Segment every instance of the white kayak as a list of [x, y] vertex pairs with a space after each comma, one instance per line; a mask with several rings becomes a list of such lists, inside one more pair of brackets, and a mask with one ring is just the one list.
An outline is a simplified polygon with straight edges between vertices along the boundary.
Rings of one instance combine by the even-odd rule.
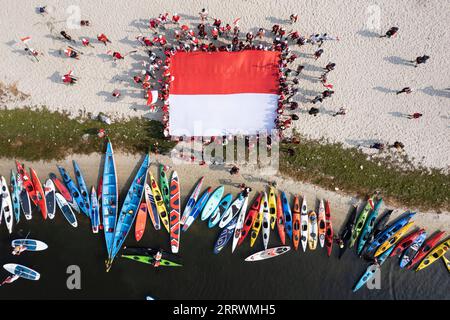
[[267, 249], [256, 253], [251, 255], [245, 259], [245, 261], [250, 262], [260, 261], [263, 260], [276, 257], [281, 255], [289, 251], [290, 251], [291, 247], [289, 246], [279, 246], [281, 247], [276, 247]]
[[248, 204], [248, 197], [246, 197], [243, 205], [240, 211], [235, 229], [233, 238], [232, 249], [232, 253], [233, 253], [237, 246], [239, 239], [240, 239], [243, 226], [246, 215]]
[[244, 203], [246, 197], [244, 197], [242, 193], [240, 193], [237, 198], [233, 201], [229, 208], [226, 210], [219, 223], [219, 228], [223, 228], [224, 227], [238, 214]]
[[307, 207], [306, 200], [305, 196], [303, 196], [301, 210], [301, 242], [304, 253], [306, 250], [308, 239], [309, 234], [308, 227], [308, 220], [309, 220]]
[[55, 186], [52, 180], [48, 178], [45, 182], [44, 187], [44, 191], [47, 208], [47, 214], [49, 218], [49, 219], [53, 219], [55, 217], [56, 207], [56, 203], [55, 192], [56, 194]]
[[3, 176], [0, 177], [1, 181], [0, 189], [1, 201], [1, 213], [4, 217], [5, 223], [10, 234], [12, 233], [13, 222], [13, 218], [12, 203], [10, 194], [8, 186], [6, 180]]
[[263, 200], [261, 205], [263, 214], [262, 232], [263, 236], [263, 240], [264, 248], [267, 249], [269, 241], [270, 231], [270, 214], [268, 201], [268, 197], [266, 192], [264, 192]]

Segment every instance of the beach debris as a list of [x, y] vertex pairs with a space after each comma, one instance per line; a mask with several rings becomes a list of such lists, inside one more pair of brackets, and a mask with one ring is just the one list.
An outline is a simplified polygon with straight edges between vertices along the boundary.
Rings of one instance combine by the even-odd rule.
[[112, 122], [111, 118], [110, 118], [103, 113], [101, 111], [98, 115], [98, 119], [102, 122], [108, 125], [112, 124]]

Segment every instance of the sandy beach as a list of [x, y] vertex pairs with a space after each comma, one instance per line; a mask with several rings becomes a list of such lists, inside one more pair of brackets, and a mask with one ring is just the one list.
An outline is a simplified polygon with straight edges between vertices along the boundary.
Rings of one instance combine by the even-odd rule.
[[[139, 47], [135, 38], [140, 33], [151, 36], [147, 21], [163, 12], [178, 13], [182, 22], [195, 27], [199, 21], [198, 13], [201, 8], [207, 7], [210, 17], [219, 17], [226, 23], [240, 17], [241, 32], [256, 31], [262, 26], [269, 32], [273, 24], [283, 24], [288, 31], [295, 29], [305, 36], [325, 32], [341, 39], [323, 44], [324, 55], [316, 61], [311, 55], [317, 48], [311, 45], [292, 48], [300, 57], [298, 63], [305, 66], [296, 100], [300, 103], [299, 118], [292, 128], [307, 137], [341, 143], [345, 146], [361, 147], [367, 153], [375, 153], [366, 146], [378, 141], [392, 144], [396, 140], [405, 144], [404, 151], [414, 164], [448, 170], [450, 163], [450, 109], [448, 88], [450, 83], [448, 45], [449, 41], [450, 3], [443, 1], [402, 0], [398, 1], [338, 1], [235, 1], [231, 2], [213, 1], [151, 1], [116, 2], [112, 1], [46, 1], [50, 13], [44, 16], [36, 13], [35, 8], [43, 3], [29, 0], [25, 5], [16, 1], [6, 0], [0, 14], [0, 56], [1, 81], [6, 84], [16, 83], [19, 90], [30, 96], [22, 101], [8, 102], [5, 107], [45, 106], [52, 110], [66, 111], [75, 116], [103, 112], [114, 118], [141, 116], [160, 120], [162, 113], [149, 113], [141, 89], [133, 85], [132, 77], [139, 69], [145, 55], [141, 50], [116, 63], [106, 54], [107, 50], [130, 51]], [[320, 113], [316, 118], [306, 112], [312, 105], [306, 102], [324, 90], [317, 78], [328, 61], [336, 63], [336, 70], [329, 75], [328, 81], [333, 84], [336, 93], [332, 98], [319, 105]], [[94, 48], [79, 46], [84, 53], [79, 61], [62, 56], [58, 52], [67, 45], [56, 37], [64, 29], [77, 41], [82, 37], [90, 38]], [[34, 62], [25, 54], [19, 37], [32, 36], [30, 46], [43, 53], [39, 62]], [[76, 86], [66, 86], [61, 83], [61, 76], [71, 70], [80, 78]], [[406, 62], [424, 54], [431, 56], [430, 62], [415, 68]], [[391, 39], [377, 38], [393, 25], [400, 28], [398, 36]], [[90, 21], [92, 26], [75, 29], [70, 24], [77, 16]], [[113, 41], [107, 48], [96, 41], [96, 35], [103, 32]], [[299, 13], [299, 20], [294, 26], [289, 26], [288, 19], [290, 13]], [[414, 90], [412, 94], [395, 95], [395, 91], [408, 86]], [[405, 116], [415, 112], [424, 113], [421, 119], [409, 120]], [[330, 116], [342, 107], [347, 108], [347, 115], [335, 117]], [[111, 98], [111, 92], [116, 89], [121, 90], [123, 96], [118, 100]], [[46, 23], [50, 21], [54, 27], [53, 34]]]

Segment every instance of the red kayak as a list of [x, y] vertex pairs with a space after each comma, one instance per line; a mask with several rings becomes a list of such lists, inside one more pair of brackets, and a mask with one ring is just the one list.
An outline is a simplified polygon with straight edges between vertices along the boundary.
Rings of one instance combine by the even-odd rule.
[[427, 240], [425, 242], [419, 250], [411, 261], [406, 268], [409, 270], [410, 269], [418, 262], [424, 258], [433, 248], [435, 246], [436, 246], [444, 234], [446, 232], [442, 231], [439, 232], [432, 236]]
[[135, 230], [135, 237], [136, 241], [140, 241], [144, 233], [146, 224], [147, 210], [147, 206], [145, 201], [140, 204], [137, 215], [136, 219]]
[[298, 196], [294, 196], [293, 216], [293, 241], [294, 249], [297, 250], [298, 248], [300, 237], [300, 223], [301, 219], [300, 212], [300, 205]]
[[325, 210], [326, 226], [325, 245], [327, 250], [327, 254], [329, 258], [330, 257], [332, 250], [334, 240], [333, 238], [334, 234], [332, 226], [331, 217], [330, 205], [328, 200], [326, 200], [325, 203]]
[[21, 178], [23, 185], [23, 186], [28, 194], [28, 195], [31, 200], [36, 206], [38, 205], [38, 201], [35, 188], [31, 179], [27, 172], [26, 172], [21, 164], [17, 161], [16, 160], [16, 164], [17, 170]]
[[45, 194], [40, 181], [35, 171], [31, 168], [30, 169], [31, 179], [34, 186], [36, 192], [37, 204], [40, 209], [42, 215], [45, 220], [47, 217], [47, 206], [46, 201]]
[[262, 193], [259, 193], [259, 194], [252, 204], [252, 205], [249, 211], [245, 220], [237, 246], [238, 246], [244, 241], [255, 221], [258, 215], [262, 198]]
[[280, 193], [278, 193], [277, 198], [277, 223], [278, 233], [282, 244], [285, 245], [285, 236], [286, 238], [285, 229], [285, 223], [283, 211], [282, 206], [281, 196]]
[[51, 173], [49, 174], [50, 178], [54, 184], [56, 188], [61, 194], [68, 203], [72, 203], [73, 202], [73, 198], [71, 194], [63, 182], [57, 178], [55, 174]]
[[416, 240], [418, 236], [419, 236], [426, 231], [423, 228], [414, 232], [413, 232], [401, 240], [395, 247], [389, 256], [392, 257], [402, 254], [404, 250], [405, 250]]

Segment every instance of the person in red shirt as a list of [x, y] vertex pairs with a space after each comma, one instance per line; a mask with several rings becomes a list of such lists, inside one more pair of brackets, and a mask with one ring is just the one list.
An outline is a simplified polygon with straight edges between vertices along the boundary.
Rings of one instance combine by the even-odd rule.
[[172, 17], [172, 22], [176, 24], [178, 24], [180, 19], [180, 16], [176, 13], [174, 13]]
[[98, 41], [102, 42], [106, 47], [108, 41], [110, 43], [112, 42], [107, 38], [105, 34], [101, 33], [102, 34], [98, 34], [97, 37]]
[[216, 40], [218, 39], [219, 33], [218, 29], [215, 27], [214, 27], [211, 32], [212, 36], [213, 39]]
[[423, 114], [419, 113], [415, 112], [417, 113], [415, 113], [408, 115], [408, 119], [417, 119], [423, 116]]
[[68, 72], [70, 73], [65, 74], [62, 78], [63, 83], [68, 84], [74, 84], [76, 83], [78, 79], [72, 75], [72, 71]]

